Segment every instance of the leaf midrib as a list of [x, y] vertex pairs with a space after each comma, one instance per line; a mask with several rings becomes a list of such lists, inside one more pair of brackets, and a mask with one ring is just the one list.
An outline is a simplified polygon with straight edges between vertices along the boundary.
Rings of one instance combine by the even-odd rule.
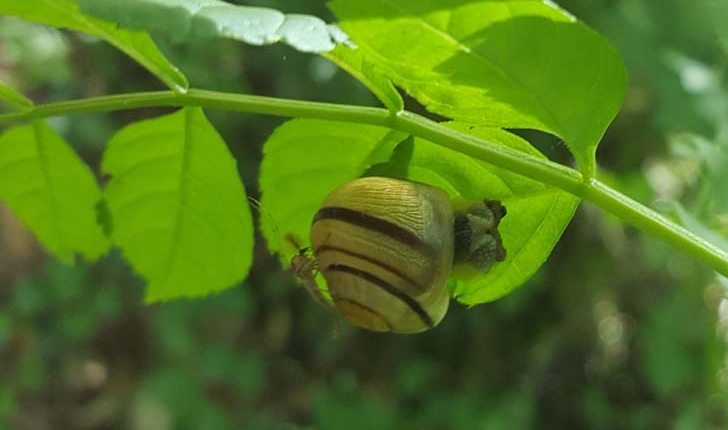
[[59, 203], [56, 197], [55, 192], [48, 168], [47, 163], [47, 158], [45, 152], [45, 146], [43, 145], [42, 130], [42, 122], [35, 120], [32, 124], [33, 136], [35, 143], [37, 154], [37, 158], [42, 178], [44, 182], [44, 187], [47, 191], [46, 195], [50, 209], [51, 218], [50, 222], [58, 240], [59, 250], [59, 256], [64, 257], [69, 247], [58, 222], [56, 221], [60, 215], [59, 207]]
[[189, 166], [190, 151], [187, 149], [192, 142], [192, 109], [183, 109], [184, 121], [182, 144], [182, 156], [178, 184], [178, 190], [179, 197], [174, 216], [169, 254], [165, 263], [163, 280], [161, 280], [166, 289], [170, 274], [180, 246], [184, 207], [187, 206], [185, 201], [187, 188], [185, 178], [184, 178]]

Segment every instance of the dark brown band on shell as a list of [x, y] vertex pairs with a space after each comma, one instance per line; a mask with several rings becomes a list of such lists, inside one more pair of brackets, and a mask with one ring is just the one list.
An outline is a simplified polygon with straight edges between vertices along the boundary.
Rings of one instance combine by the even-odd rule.
[[329, 251], [332, 252], [337, 252], [363, 260], [377, 266], [383, 270], [392, 274], [410, 285], [418, 291], [422, 292], [426, 292], [426, 287], [420, 284], [412, 278], [394, 266], [387, 263], [363, 254], [351, 250], [346, 248], [326, 245], [323, 245], [315, 249], [314, 253], [317, 257], [322, 253]]
[[360, 302], [347, 298], [341, 298], [333, 296], [332, 297], [335, 303], [339, 303], [344, 302], [348, 304], [352, 305], [365, 310], [365, 311], [377, 316], [387, 327], [388, 331], [393, 331], [393, 326], [381, 313], [370, 307], [365, 305]]
[[339, 264], [332, 264], [326, 267], [327, 270], [342, 272], [351, 274], [365, 280], [371, 284], [378, 287], [402, 301], [418, 316], [427, 327], [434, 327], [434, 322], [430, 316], [421, 306], [417, 301], [387, 282], [372, 274], [362, 270], [345, 265]]
[[359, 211], [341, 207], [323, 207], [315, 214], [312, 225], [321, 220], [333, 219], [341, 221], [383, 234], [393, 239], [410, 247], [427, 256], [432, 256], [434, 253], [433, 249], [419, 237], [411, 232], [391, 222], [367, 214]]

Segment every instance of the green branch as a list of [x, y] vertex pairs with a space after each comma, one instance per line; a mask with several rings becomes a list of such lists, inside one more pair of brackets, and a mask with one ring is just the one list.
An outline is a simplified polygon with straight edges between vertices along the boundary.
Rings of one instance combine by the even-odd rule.
[[719, 248], [652, 210], [596, 180], [585, 180], [579, 172], [560, 164], [538, 158], [452, 130], [426, 118], [409, 112], [391, 113], [385, 109], [303, 101], [199, 90], [190, 90], [184, 94], [170, 91], [151, 92], [109, 96], [41, 105], [26, 111], [0, 115], [0, 125], [46, 117], [161, 106], [177, 107], [182, 106], [195, 106], [288, 117], [300, 117], [359, 123], [382, 126], [403, 131], [541, 182], [554, 186], [590, 202], [643, 231], [663, 240], [674, 247], [722, 274], [728, 277], [728, 251]]

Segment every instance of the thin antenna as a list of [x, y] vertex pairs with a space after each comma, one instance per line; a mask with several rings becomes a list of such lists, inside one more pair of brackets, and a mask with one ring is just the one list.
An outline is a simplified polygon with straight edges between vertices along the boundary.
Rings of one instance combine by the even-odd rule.
[[[335, 321], [332, 330], [332, 338], [337, 338], [341, 331], [341, 316], [337, 311], [332, 303], [327, 300], [323, 295], [315, 278], [318, 273], [318, 261], [313, 257], [311, 248], [307, 246], [303, 246], [298, 238], [293, 233], [286, 233], [285, 239], [297, 252], [291, 259], [287, 268], [301, 281], [305, 290], [322, 306], [332, 313]], [[263, 206], [260, 201], [252, 197], [247, 197], [251, 206], [267, 217], [270, 222], [278, 245], [277, 250], [279, 255], [283, 255], [283, 248], [280, 241], [280, 231], [275, 220], [270, 213]]]
[[[281, 234], [277, 224], [270, 212], [265, 209], [261, 202], [253, 197], [248, 196], [247, 199], [250, 205], [262, 215], [269, 221], [272, 229], [275, 241], [276, 249], [276, 253], [282, 256], [284, 251], [280, 238]], [[266, 240], [269, 238], [265, 238]], [[262, 228], [261, 231], [262, 234]]]

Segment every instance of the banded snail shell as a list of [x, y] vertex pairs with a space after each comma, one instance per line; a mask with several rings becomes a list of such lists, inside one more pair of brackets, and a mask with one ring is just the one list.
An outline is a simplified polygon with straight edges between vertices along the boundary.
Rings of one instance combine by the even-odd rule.
[[327, 282], [329, 292], [337, 309], [353, 324], [370, 330], [409, 333], [424, 331], [438, 324], [447, 311], [449, 297], [445, 286], [453, 264], [453, 212], [451, 203], [445, 191], [424, 184], [381, 177], [365, 177], [350, 182], [338, 188], [326, 197], [314, 218], [311, 230], [311, 242], [318, 269]]

